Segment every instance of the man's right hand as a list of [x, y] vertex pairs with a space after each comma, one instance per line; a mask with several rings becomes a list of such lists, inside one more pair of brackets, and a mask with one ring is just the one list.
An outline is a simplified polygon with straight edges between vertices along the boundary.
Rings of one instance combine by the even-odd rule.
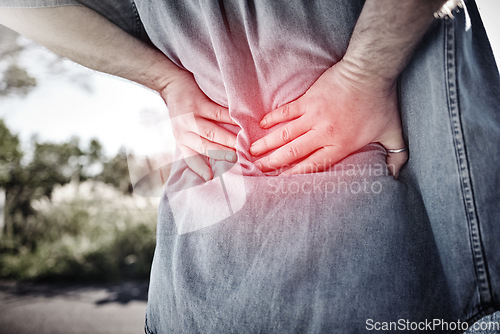
[[234, 148], [236, 144], [236, 135], [220, 126], [219, 123], [223, 123], [236, 125], [229, 115], [229, 110], [213, 102], [201, 91], [192, 74], [186, 71], [177, 71], [166, 86], [160, 93], [167, 105], [172, 122], [172, 129], [176, 140], [176, 144], [189, 167], [206, 181], [213, 177], [211, 169], [207, 161], [207, 157], [236, 163], [236, 153]]

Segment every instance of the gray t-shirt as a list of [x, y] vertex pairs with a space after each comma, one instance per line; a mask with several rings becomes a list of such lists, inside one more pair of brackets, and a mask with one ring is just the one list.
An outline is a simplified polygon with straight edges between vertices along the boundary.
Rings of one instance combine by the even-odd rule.
[[352, 30], [363, 4], [362, 0], [314, 1], [307, 5], [302, 1], [241, 1], [218, 2], [214, 1], [145, 1], [137, 0], [136, 4], [149, 36], [154, 44], [178, 65], [193, 73], [198, 84], [208, 97], [220, 104], [229, 108], [231, 116], [240, 124], [238, 139], [239, 160], [246, 175], [263, 175], [251, 164], [255, 159], [248, 152], [251, 143], [270, 131], [261, 129], [258, 124], [264, 115], [273, 109], [297, 98], [328, 68], [341, 59], [346, 49]]

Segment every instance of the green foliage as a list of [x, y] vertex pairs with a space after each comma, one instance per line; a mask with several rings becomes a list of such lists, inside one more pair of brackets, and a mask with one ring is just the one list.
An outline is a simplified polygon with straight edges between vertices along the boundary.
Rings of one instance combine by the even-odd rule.
[[[155, 205], [139, 206], [135, 204], [131, 197], [123, 195], [109, 186], [91, 181], [87, 181], [82, 186], [90, 185], [92, 189], [78, 192], [77, 188], [72, 184], [56, 189], [55, 192], [62, 192], [56, 200], [50, 201], [46, 199], [33, 203], [37, 210], [36, 221], [30, 232], [36, 235], [37, 247], [33, 249], [17, 244], [13, 252], [8, 240], [4, 239], [0, 243], [3, 249], [0, 253], [0, 277], [19, 280], [40, 280], [113, 281], [127, 279], [148, 279], [155, 243], [155, 230], [156, 214]], [[68, 192], [77, 191], [73, 197], [68, 196]]]
[[50, 199], [54, 186], [67, 184], [72, 180], [85, 180], [89, 178], [93, 165], [98, 164], [103, 160], [101, 144], [96, 140], [91, 141], [87, 148], [82, 148], [77, 137], [65, 143], [44, 143], [32, 142], [33, 152], [30, 162], [21, 163], [22, 155], [19, 150], [19, 142], [16, 136], [12, 135], [2, 122], [0, 129], [0, 136], [8, 139], [0, 144], [0, 150], [7, 152], [4, 159], [0, 161], [1, 170], [5, 170], [0, 184], [5, 190], [6, 199], [5, 208], [5, 222], [4, 233], [6, 238], [15, 240], [26, 247], [35, 248], [38, 240], [34, 232], [39, 229], [36, 217], [36, 213], [31, 204], [35, 200], [46, 197]]
[[19, 140], [17, 136], [11, 133], [5, 124], [3, 120], [0, 119], [0, 187], [5, 187], [11, 178], [10, 174], [11, 175], [15, 170], [19, 168], [22, 155], [19, 149]]
[[35, 87], [37, 83], [36, 79], [29, 74], [26, 70], [15, 63], [11, 63], [8, 67], [3, 74], [3, 84], [4, 88], [0, 94], [3, 95], [10, 91], [17, 91], [25, 94]]
[[[121, 152], [111, 159], [104, 156], [100, 142], [94, 139], [84, 147], [76, 137], [65, 143], [43, 143], [33, 140], [28, 155], [21, 151], [19, 138], [8, 129], [0, 118], [0, 195], [5, 194], [5, 204], [0, 196], [0, 230], [0, 278], [28, 280], [60, 280], [65, 279], [80, 280], [114, 280], [126, 278], [148, 278], [155, 240], [156, 208], [139, 208], [130, 203], [132, 192], [125, 153]], [[24, 67], [20, 56], [28, 53], [31, 57], [48, 54], [30, 41], [21, 41], [18, 34], [0, 25], [0, 98], [12, 95], [26, 95], [36, 87], [37, 81], [30, 73], [29, 66]], [[47, 57], [40, 57], [40, 63], [47, 67], [52, 76], [57, 76], [64, 72], [65, 66], [59, 57], [52, 54]], [[69, 81], [89, 91], [87, 72], [69, 76]], [[82, 195], [78, 190], [93, 179], [109, 184], [116, 188], [103, 188], [103, 183], [95, 183], [98, 190]], [[73, 194], [66, 193], [62, 198], [56, 194], [67, 188], [76, 189]]]
[[137, 199], [133, 200], [125, 155], [122, 151], [108, 161], [102, 153], [102, 145], [94, 139], [84, 148], [76, 137], [65, 143], [40, 143], [33, 140], [31, 157], [28, 161], [19, 149], [19, 138], [10, 131], [0, 119], [0, 186], [5, 192], [4, 227], [0, 234], [0, 278], [27, 280], [116, 280], [128, 278], [148, 278], [155, 242], [156, 209], [154, 205], [136, 206]]
[[25, 68], [21, 67], [18, 63], [19, 54], [23, 51], [24, 47], [19, 44], [18, 39], [18, 34], [11, 30], [0, 25], [0, 59], [4, 64], [0, 63], [0, 96], [5, 96], [14, 93], [21, 95], [24, 95], [30, 92], [37, 84], [36, 80]]
[[[128, 167], [126, 152], [122, 149], [119, 153], [109, 160], [104, 163], [102, 172], [96, 177], [96, 179], [106, 183], [112, 185], [123, 193], [126, 194], [132, 194], [133, 189], [128, 172], [129, 174]], [[123, 177], [126, 175], [128, 177]]]

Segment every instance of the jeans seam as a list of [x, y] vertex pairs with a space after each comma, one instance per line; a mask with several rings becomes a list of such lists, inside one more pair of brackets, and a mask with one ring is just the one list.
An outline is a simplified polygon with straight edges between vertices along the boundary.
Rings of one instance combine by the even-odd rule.
[[130, 0], [131, 6], [133, 10], [134, 16], [134, 31], [136, 36], [142, 40], [146, 39], [147, 34], [144, 28], [138, 11], [134, 0]]
[[482, 305], [490, 305], [492, 301], [491, 291], [485, 263], [483, 248], [479, 230], [479, 224], [472, 185], [466, 146], [460, 114], [458, 94], [458, 82], [457, 77], [455, 35], [454, 20], [448, 19], [445, 24], [445, 60], [447, 100], [455, 151], [464, 207], [468, 226], [471, 249], [478, 286], [480, 301]]
[[153, 332], [149, 329], [148, 322], [147, 314], [146, 312], [144, 326], [144, 330], [145, 334], [153, 334]]

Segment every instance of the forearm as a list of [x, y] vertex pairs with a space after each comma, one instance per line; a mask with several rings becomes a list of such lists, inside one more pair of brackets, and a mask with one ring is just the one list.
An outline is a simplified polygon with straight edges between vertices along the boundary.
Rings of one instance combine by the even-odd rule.
[[371, 85], [378, 85], [389, 87], [395, 84], [398, 77], [407, 64], [418, 43], [430, 26], [433, 20], [433, 13], [443, 5], [444, 0], [367, 0], [353, 32], [349, 46], [343, 60], [354, 79], [363, 81]]
[[0, 8], [0, 23], [12, 29], [45, 46], [60, 55], [68, 58], [87, 67], [134, 81], [157, 91], [164, 89], [173, 78], [182, 71], [159, 51], [129, 35], [97, 13], [83, 6], [66, 6], [53, 8]]

